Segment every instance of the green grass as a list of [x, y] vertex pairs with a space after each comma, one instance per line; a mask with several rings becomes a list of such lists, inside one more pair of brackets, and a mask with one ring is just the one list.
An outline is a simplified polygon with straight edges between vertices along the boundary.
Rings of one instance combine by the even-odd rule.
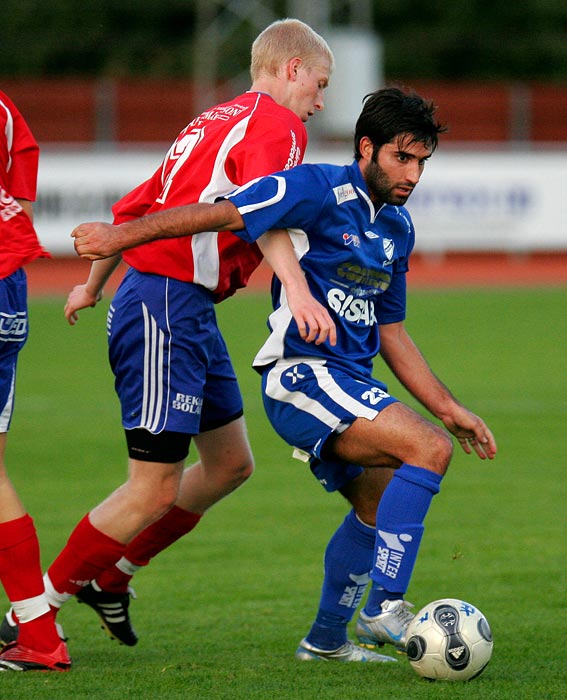
[[[0, 678], [1, 700], [164, 698], [247, 700], [306, 700], [413, 699], [543, 700], [566, 698], [566, 522], [565, 455], [567, 446], [566, 291], [557, 290], [416, 292], [410, 296], [408, 327], [436, 371], [465, 404], [487, 419], [500, 445], [497, 459], [489, 464], [456, 451], [451, 469], [428, 515], [424, 540], [408, 596], [418, 607], [438, 597], [459, 597], [476, 604], [489, 618], [495, 638], [494, 656], [484, 675], [468, 684], [430, 684], [417, 678], [403, 657], [396, 666], [301, 664], [293, 659], [296, 643], [307, 632], [318, 603], [324, 546], [347, 510], [341, 497], [326, 494], [271, 429], [263, 413], [257, 376], [250, 368], [251, 357], [264, 338], [268, 298], [245, 293], [219, 306], [219, 314], [240, 378], [257, 469], [251, 481], [212, 510], [195, 532], [166, 551], [134, 580], [138, 598], [133, 604], [133, 619], [142, 640], [131, 650], [106, 639], [91, 611], [70, 601], [61, 614], [75, 666], [70, 674], [5, 675]], [[38, 526], [44, 566], [58, 553], [76, 522], [125, 478], [126, 454], [111, 374], [107, 364], [104, 308], [83, 312], [77, 328], [66, 327], [62, 314], [63, 300], [33, 300], [30, 308], [32, 332], [20, 363], [16, 413], [9, 440], [7, 459], [10, 473]], [[390, 390], [407, 398], [392, 379]], [[390, 377], [381, 366], [376, 374]]]

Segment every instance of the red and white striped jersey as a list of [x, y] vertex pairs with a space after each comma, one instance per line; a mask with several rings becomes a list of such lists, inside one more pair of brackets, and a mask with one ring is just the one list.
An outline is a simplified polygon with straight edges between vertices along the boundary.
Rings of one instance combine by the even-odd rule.
[[35, 201], [36, 196], [39, 153], [39, 147], [22, 115], [8, 96], [0, 91], [0, 279], [5, 278], [35, 258], [48, 256], [41, 246], [30, 219], [16, 200], [20, 199]]
[[[119, 223], [164, 209], [199, 202], [211, 202], [255, 178], [295, 166], [302, 161], [307, 141], [306, 127], [293, 112], [277, 103], [266, 93], [247, 92], [226, 103], [214, 107], [198, 116], [185, 127], [172, 145], [160, 167], [151, 178], [133, 190], [113, 206], [114, 222]], [[163, 275], [199, 284], [213, 291], [217, 302], [233, 294], [237, 289], [246, 285], [251, 274], [261, 261], [261, 254], [257, 246], [245, 243], [229, 231], [217, 233], [206, 232], [190, 237], [154, 241], [123, 252], [124, 260], [139, 271]]]

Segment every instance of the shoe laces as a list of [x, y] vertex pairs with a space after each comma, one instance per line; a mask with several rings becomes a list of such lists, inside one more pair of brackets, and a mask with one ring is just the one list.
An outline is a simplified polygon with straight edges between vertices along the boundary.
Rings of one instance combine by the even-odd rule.
[[384, 611], [395, 616], [402, 626], [407, 626], [413, 620], [414, 614], [409, 610], [414, 607], [412, 604], [404, 600], [396, 600], [394, 601], [387, 601], [383, 607]]

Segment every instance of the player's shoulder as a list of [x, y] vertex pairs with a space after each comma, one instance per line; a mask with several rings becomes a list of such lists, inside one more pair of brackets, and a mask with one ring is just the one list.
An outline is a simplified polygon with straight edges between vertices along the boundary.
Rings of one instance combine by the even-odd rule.
[[15, 110], [15, 106], [14, 104], [7, 94], [0, 90], [0, 100], [5, 106], [11, 110]]
[[356, 193], [356, 185], [360, 184], [355, 172], [353, 173], [351, 166], [328, 163], [305, 163], [298, 167], [305, 168], [305, 178], [310, 180], [313, 185], [317, 184], [320, 190], [325, 188], [332, 200], [339, 204], [359, 199]]
[[254, 104], [251, 121], [255, 123], [259, 122], [272, 129], [283, 129], [287, 130], [291, 129], [298, 132], [307, 134], [305, 126], [301, 120], [293, 111], [277, 102], [269, 95], [262, 93], [251, 93]]
[[407, 208], [403, 206], [393, 205], [385, 205], [380, 212], [380, 217], [390, 222], [395, 227], [404, 230], [413, 230], [413, 222], [410, 214]]
[[313, 191], [317, 190], [317, 197], [321, 198], [321, 190], [324, 189], [330, 191], [339, 184], [347, 181], [345, 175], [341, 166], [323, 163], [305, 163], [305, 162], [288, 170], [283, 173], [287, 179], [296, 182], [300, 186]]
[[348, 168], [346, 166], [329, 163], [315, 163], [305, 162], [300, 166], [308, 176], [319, 179], [324, 180], [333, 186], [340, 183], [345, 183], [351, 180]]
[[14, 104], [6, 94], [0, 91], [0, 125], [3, 131], [5, 125], [7, 121], [12, 121], [18, 112]]
[[22, 123], [25, 121], [19, 109], [10, 97], [4, 92], [0, 91], [0, 104], [2, 107], [0, 113], [5, 123], [6, 119], [15, 123]]
[[406, 250], [407, 255], [412, 250], [415, 240], [415, 229], [409, 212], [404, 206], [389, 205], [385, 205], [379, 213], [377, 222], [385, 233], [395, 241], [399, 251]]

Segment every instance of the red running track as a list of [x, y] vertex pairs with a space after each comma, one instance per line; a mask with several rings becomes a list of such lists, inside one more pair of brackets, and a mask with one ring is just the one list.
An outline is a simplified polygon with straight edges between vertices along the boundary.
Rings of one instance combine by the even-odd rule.
[[[549, 286], [567, 286], [567, 252], [512, 255], [486, 252], [469, 254], [455, 253], [437, 256], [413, 254], [411, 261], [411, 268], [408, 278], [408, 288], [510, 287]], [[86, 282], [91, 263], [74, 257], [57, 257], [50, 259], [39, 259], [26, 267], [30, 296], [61, 295], [66, 296], [73, 286]], [[268, 289], [271, 272], [267, 265], [262, 264], [251, 278], [249, 289], [254, 291]], [[112, 293], [123, 275], [124, 268], [120, 268], [107, 286], [107, 293]]]

